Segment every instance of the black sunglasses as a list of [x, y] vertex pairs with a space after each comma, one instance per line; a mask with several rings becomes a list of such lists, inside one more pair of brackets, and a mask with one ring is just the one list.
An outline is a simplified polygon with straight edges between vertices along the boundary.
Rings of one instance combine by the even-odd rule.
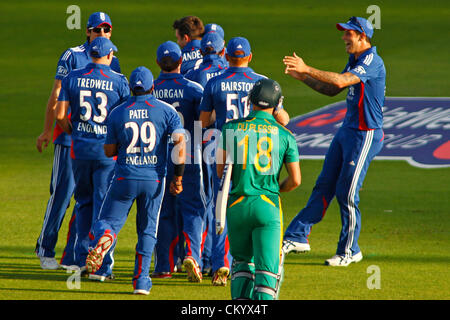
[[102, 29], [104, 33], [108, 33], [111, 32], [111, 28], [109, 27], [94, 27], [96, 28], [92, 28], [88, 29], [96, 33], [101, 33]]
[[349, 22], [355, 24], [359, 26], [363, 33], [365, 33], [365, 30], [364, 29], [357, 19], [358, 18], [354, 16], [349, 18]]

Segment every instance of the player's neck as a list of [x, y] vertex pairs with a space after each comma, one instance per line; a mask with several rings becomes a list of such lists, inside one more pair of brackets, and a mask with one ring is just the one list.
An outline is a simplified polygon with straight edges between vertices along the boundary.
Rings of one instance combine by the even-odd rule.
[[358, 59], [363, 53], [371, 48], [371, 45], [367, 43], [367, 44], [364, 45], [355, 53], [354, 54], [355, 59]]

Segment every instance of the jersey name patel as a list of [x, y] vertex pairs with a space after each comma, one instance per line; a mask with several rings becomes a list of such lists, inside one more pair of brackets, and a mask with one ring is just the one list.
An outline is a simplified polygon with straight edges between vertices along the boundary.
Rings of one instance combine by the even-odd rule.
[[79, 88], [86, 88], [93, 89], [93, 88], [106, 91], [114, 91], [113, 88], [113, 81], [95, 79], [87, 78], [77, 78], [78, 82], [77, 83]]
[[129, 118], [132, 119], [144, 119], [148, 118], [148, 110], [144, 109], [137, 109], [135, 110], [130, 110], [129, 113]]
[[182, 89], [156, 89], [158, 90], [154, 90], [154, 95], [157, 99], [172, 98], [183, 98], [184, 94], [184, 90]]
[[221, 82], [221, 91], [241, 91], [248, 92], [253, 88], [254, 84], [255, 83], [250, 83], [242, 81], [237, 82], [233, 81], [229, 82]]

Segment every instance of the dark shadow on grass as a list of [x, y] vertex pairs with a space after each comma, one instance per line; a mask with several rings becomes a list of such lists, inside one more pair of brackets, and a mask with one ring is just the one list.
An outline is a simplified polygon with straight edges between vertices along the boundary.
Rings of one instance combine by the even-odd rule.
[[100, 291], [102, 290], [97, 291], [91, 290], [87, 291], [79, 289], [69, 289], [65, 290], [51, 289], [46, 289], [32, 288], [34, 289], [26, 288], [0, 288], [0, 291], [14, 291], [35, 292], [46, 292], [61, 293], [65, 293], [86, 294], [95, 294], [108, 295], [127, 294], [131, 295], [132, 294], [130, 291], [124, 292], [126, 291], [119, 292], [121, 291], [110, 292]]
[[[425, 263], [450, 264], [450, 256], [422, 255], [397, 255], [373, 254], [375, 253], [364, 255], [363, 251], [363, 258], [362, 262], [378, 263], [382, 262], [391, 263]], [[325, 260], [330, 258], [332, 255], [320, 255], [308, 254], [302, 255], [299, 254], [295, 255], [289, 255], [285, 258], [284, 265], [324, 265]]]

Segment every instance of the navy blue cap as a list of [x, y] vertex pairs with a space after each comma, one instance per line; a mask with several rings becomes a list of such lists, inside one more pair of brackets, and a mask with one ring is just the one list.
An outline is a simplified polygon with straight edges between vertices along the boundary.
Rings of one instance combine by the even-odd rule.
[[101, 25], [106, 23], [107, 24], [111, 27], [112, 27], [112, 23], [110, 18], [106, 13], [102, 12], [96, 12], [92, 14], [91, 14], [88, 20], [87, 24], [87, 28], [95, 28]]
[[368, 38], [372, 38], [374, 31], [372, 24], [367, 20], [363, 18], [359, 17], [351, 17], [348, 22], [344, 23], [337, 23], [336, 25], [337, 29], [342, 31], [345, 30], [355, 30], [362, 33], [365, 33]]
[[118, 51], [117, 47], [112, 43], [112, 41], [104, 37], [96, 37], [91, 43], [89, 48], [89, 52], [92, 57], [100, 58], [107, 55], [112, 51]]
[[147, 91], [152, 88], [153, 84], [153, 79], [154, 81], [153, 75], [149, 69], [143, 66], [140, 66], [133, 70], [130, 76], [129, 83], [130, 88], [134, 91], [137, 92], [143, 92]]
[[169, 56], [174, 60], [172, 61], [177, 61], [182, 57], [182, 53], [180, 48], [178, 44], [172, 41], [166, 41], [159, 46], [157, 50], [157, 61], [161, 61], [163, 57]]
[[[220, 34], [215, 32], [211, 32], [204, 35], [201, 41], [201, 49], [203, 53], [218, 53], [222, 51], [224, 47], [224, 42], [223, 38], [219, 35]], [[213, 49], [212, 50], [208, 52], [207, 49], [209, 48]]]
[[[229, 40], [227, 47], [227, 54], [231, 57], [246, 57], [250, 55], [251, 53], [251, 49], [249, 41], [245, 38], [241, 37], [236, 37]], [[242, 54], [237, 52], [242, 51]]]
[[211, 32], [215, 32], [219, 34], [222, 39], [224, 39], [224, 32], [223, 28], [219, 25], [214, 23], [211, 23], [204, 26], [205, 32], [205, 34]]

